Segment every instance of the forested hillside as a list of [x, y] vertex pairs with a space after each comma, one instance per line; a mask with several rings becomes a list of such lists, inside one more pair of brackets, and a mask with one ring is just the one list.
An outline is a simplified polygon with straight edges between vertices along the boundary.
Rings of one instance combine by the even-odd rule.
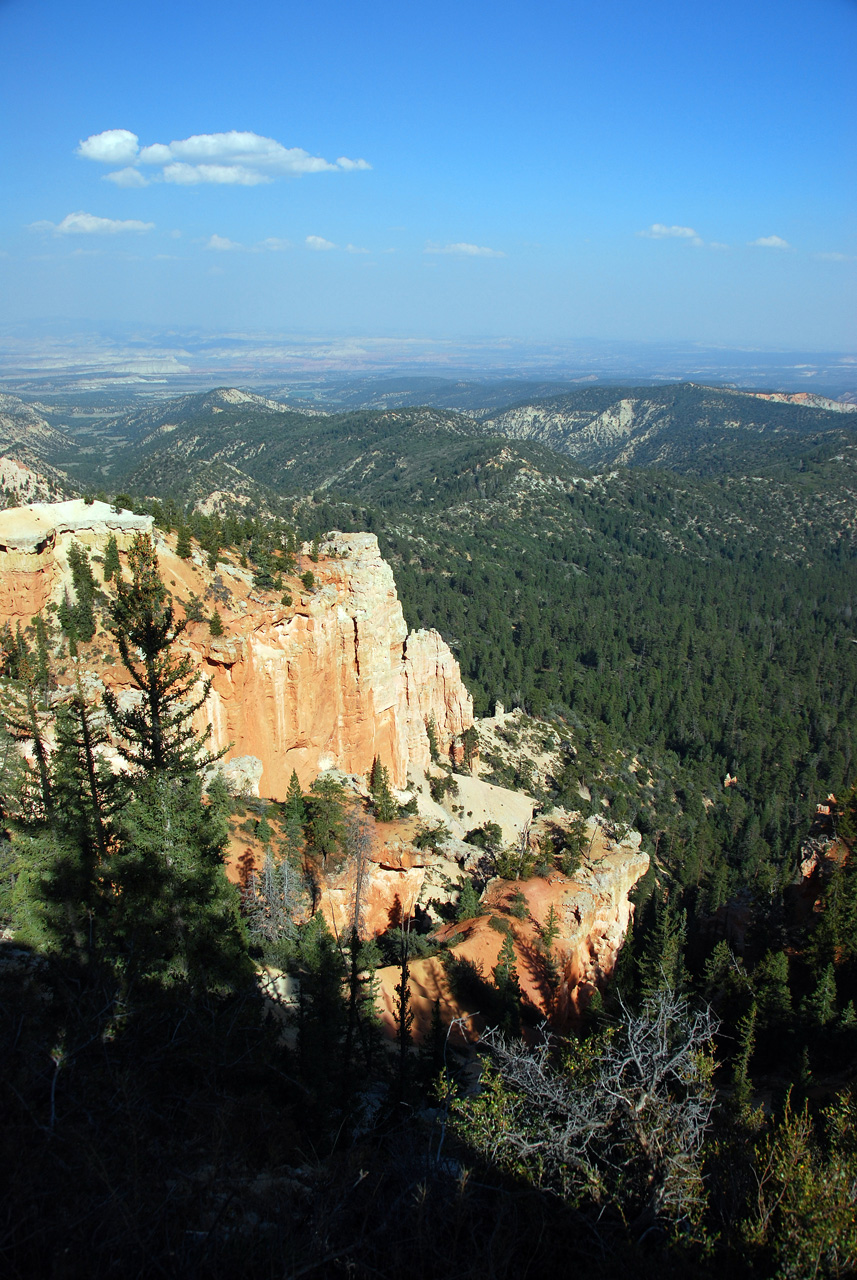
[[[154, 941], [140, 907], [140, 936], [155, 958], [136, 992], [121, 984], [133, 931], [123, 910], [144, 898], [146, 861], [160, 838], [132, 787], [110, 828], [130, 888], [96, 885], [103, 952], [87, 978], [84, 933], [64, 923], [62, 875], [43, 875], [35, 889], [55, 936], [44, 941], [63, 992], [16, 1057], [17, 1133], [32, 1133], [27, 1107], [40, 1117], [39, 1157], [48, 1160], [57, 1122], [52, 1079], [69, 1102], [65, 1142], [82, 1142], [102, 1081], [116, 1124], [139, 1112], [140, 1147], [159, 1170], [152, 1192], [131, 1178], [133, 1230], [165, 1260], [174, 1253], [208, 1274], [254, 1274], [257, 1264], [322, 1274], [339, 1260], [355, 1274], [471, 1275], [551, 1273], [573, 1248], [597, 1274], [847, 1275], [857, 1266], [852, 1085], [857, 991], [857, 876], [851, 851], [857, 832], [857, 439], [845, 416], [688, 387], [648, 396], [648, 445], [618, 467], [611, 435], [589, 469], [569, 455], [568, 435], [508, 430], [441, 408], [410, 408], [311, 415], [223, 392], [157, 405], [43, 447], [75, 480], [99, 456], [98, 488], [177, 534], [180, 557], [200, 550], [214, 571], [225, 547], [262, 591], [282, 591], [285, 573], [312, 590], [312, 557], [328, 529], [373, 531], [392, 564], [409, 626], [437, 626], [458, 657], [480, 715], [500, 701], [525, 713], [482, 758], [495, 782], [528, 790], [548, 817], [554, 808], [641, 831], [652, 867], [636, 892], [637, 916], [612, 983], [594, 996], [575, 1045], [490, 1039], [483, 1092], [474, 1097], [446, 1054], [447, 1075], [431, 1086], [445, 1057], [439, 1025], [409, 1078], [407, 999], [399, 986], [399, 1065], [391, 1068], [357, 1011], [360, 973], [378, 961], [351, 940], [293, 922], [287, 879], [246, 902], [241, 934], [217, 877], [201, 885], [206, 953], [192, 974], [184, 925]], [[282, 808], [232, 814], [283, 848], [346, 849], [340, 797], [320, 787]], [[260, 1031], [244, 967], [248, 957], [301, 975], [296, 1050]], [[509, 938], [491, 975], [449, 960], [448, 975], [516, 1031], [520, 990]], [[532, 876], [538, 864], [499, 849], [489, 823], [468, 835], [486, 859], [451, 908], [456, 924], [478, 914], [486, 876]], [[176, 869], [180, 906], [199, 846], [214, 868], [229, 814], [202, 805], [191, 761], [186, 859]], [[178, 1166], [204, 1181], [211, 1217], [195, 1216], [184, 1193], [149, 1238], [143, 1227]], [[65, 1156], [88, 1189], [63, 1220], [103, 1234], [109, 1216], [95, 1209], [98, 1161]], [[45, 802], [29, 816], [15, 800], [4, 811], [45, 867], [54, 839]], [[37, 626], [29, 638], [6, 637], [6, 681], [26, 687], [45, 648]], [[82, 727], [72, 722], [57, 795], [75, 812], [66, 778], [87, 793]], [[245, 1257], [246, 1227], [224, 1230], [231, 1194], [273, 1228]], [[542, 872], [576, 866], [582, 837], [558, 832], [542, 851]], [[383, 943], [402, 968], [438, 943], [407, 937], [400, 921]], [[273, 1178], [286, 1150], [289, 1224], [255, 1178]], [[13, 1017], [32, 1019], [39, 996], [16, 977], [7, 983]], [[614, 388], [575, 393], [575, 413], [602, 414], [618, 401]], [[551, 930], [547, 924], [530, 960], [551, 984]], [[211, 918], [228, 922], [236, 950], [225, 971]], [[127, 1244], [109, 1232], [109, 1256], [128, 1265]], [[240, 1114], [251, 1095], [257, 1119], [245, 1133]], [[449, 1169], [432, 1144], [454, 1141]], [[528, 422], [546, 422], [543, 407], [528, 405]], [[488, 1222], [504, 1222], [484, 1254]], [[456, 784], [444, 761], [435, 786]], [[77, 1022], [73, 990], [89, 993]], [[554, 425], [570, 405], [551, 403]], [[297, 565], [301, 539], [314, 549]]]

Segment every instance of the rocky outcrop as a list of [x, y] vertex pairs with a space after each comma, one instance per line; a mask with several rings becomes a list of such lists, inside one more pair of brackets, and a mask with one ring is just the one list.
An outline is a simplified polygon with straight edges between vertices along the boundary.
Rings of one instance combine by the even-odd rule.
[[0, 511], [0, 622], [27, 622], [50, 603], [59, 599], [69, 581], [67, 550], [72, 538], [86, 546], [102, 548], [112, 532], [121, 550], [126, 550], [135, 533], [152, 530], [152, 518], [127, 511], [118, 511], [108, 504], [96, 501], [89, 503], [77, 499], [58, 503], [36, 503]]
[[257, 756], [263, 766], [262, 795], [283, 798], [293, 768], [305, 786], [323, 769], [337, 768], [348, 774], [365, 774], [377, 755], [388, 768], [393, 785], [405, 786], [409, 771], [422, 772], [431, 758], [425, 720], [433, 714], [444, 747], [472, 721], [472, 700], [463, 685], [458, 664], [438, 633], [421, 630], [409, 636], [389, 565], [381, 557], [376, 537], [368, 534], [332, 534], [317, 561], [310, 565], [316, 583], [289, 607], [258, 604], [249, 592], [243, 613], [224, 617], [226, 635], [213, 642], [204, 626], [190, 630], [188, 647], [213, 685], [203, 714], [211, 722], [215, 747], [231, 745], [230, 754]]
[[[204, 599], [206, 612], [217, 604], [225, 634], [213, 637], [207, 622], [190, 622], [180, 642], [212, 689], [198, 717], [198, 727], [212, 726], [211, 746], [228, 751], [226, 758], [254, 757], [258, 764], [258, 794], [283, 799], [293, 768], [305, 787], [324, 769], [336, 767], [350, 774], [365, 774], [377, 755], [388, 768], [393, 785], [405, 786], [409, 770], [422, 772], [431, 758], [425, 721], [433, 715], [442, 750], [472, 722], [472, 700], [463, 685], [457, 661], [439, 635], [429, 630], [408, 634], [390, 566], [382, 558], [374, 534], [329, 534], [317, 561], [305, 556], [298, 568], [312, 571], [315, 581], [310, 590], [296, 580], [289, 584], [292, 604], [254, 588], [252, 573], [224, 558], [212, 572], [198, 551], [189, 561], [177, 557], [173, 539], [156, 535], [162, 575], [177, 602]], [[70, 584], [67, 549], [73, 539], [99, 552], [112, 532], [123, 552], [136, 532], [152, 529], [151, 517], [116, 511], [107, 504], [77, 501], [10, 509], [0, 513], [0, 623], [25, 622], [51, 602], [57, 603]], [[85, 661], [108, 687], [127, 689], [129, 678], [108, 647], [106, 655], [100, 649]]]
[[[580, 868], [568, 878], [554, 871], [549, 877], [512, 882], [497, 880], [490, 885], [483, 898], [484, 914], [466, 922], [445, 926], [436, 936], [448, 942], [454, 955], [473, 964], [488, 982], [497, 963], [506, 930], [512, 935], [523, 998], [560, 1028], [571, 1025], [589, 1003], [593, 992], [604, 984], [613, 970], [634, 913], [629, 894], [649, 866], [649, 856], [641, 850], [639, 833], [631, 831], [618, 842], [596, 820], [589, 820], [589, 851]], [[438, 959], [415, 962], [412, 968], [412, 989], [418, 1034], [427, 1029], [433, 999], [440, 999], [444, 1021], [472, 1014], [474, 1031], [484, 1025], [484, 1012], [450, 995], [450, 985]], [[391, 1027], [392, 1004], [398, 969], [379, 971], [381, 1015]], [[552, 907], [558, 932], [549, 956], [557, 978], [551, 977], [542, 944], [543, 932]]]

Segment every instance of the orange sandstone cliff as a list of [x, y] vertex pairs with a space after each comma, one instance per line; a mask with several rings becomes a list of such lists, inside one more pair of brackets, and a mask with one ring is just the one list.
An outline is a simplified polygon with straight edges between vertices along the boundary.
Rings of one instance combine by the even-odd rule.
[[[212, 723], [212, 746], [227, 749], [226, 761], [242, 759], [245, 773], [264, 796], [283, 799], [293, 767], [305, 787], [326, 767], [364, 775], [376, 755], [387, 765], [393, 785], [405, 787], [409, 768], [422, 773], [430, 758], [426, 721], [433, 716], [442, 749], [473, 722], [472, 700], [462, 682], [458, 662], [435, 631], [408, 632], [390, 567], [381, 557], [375, 535], [334, 533], [325, 538], [319, 558], [310, 565], [316, 582], [309, 591], [296, 581], [289, 583], [292, 605], [253, 587], [252, 574], [225, 557], [212, 572], [197, 551], [189, 562], [176, 557], [173, 540], [155, 533], [162, 576], [178, 602], [196, 595], [208, 613], [217, 604], [224, 626], [224, 636], [212, 638], [207, 623], [191, 623], [179, 642], [212, 685], [198, 725]], [[96, 558], [113, 533], [123, 553], [137, 531], [152, 530], [152, 518], [116, 511], [106, 503], [75, 501], [15, 508], [0, 512], [0, 623], [24, 623], [71, 588], [67, 554], [72, 539], [88, 547]], [[128, 678], [102, 634], [84, 661], [96, 670], [102, 682], [131, 698]]]

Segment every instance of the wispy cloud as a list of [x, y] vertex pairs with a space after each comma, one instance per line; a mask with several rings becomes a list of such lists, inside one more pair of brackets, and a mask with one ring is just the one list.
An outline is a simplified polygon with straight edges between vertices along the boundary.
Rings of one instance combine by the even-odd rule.
[[284, 251], [292, 247], [292, 242], [287, 239], [278, 237], [268, 237], [259, 243], [259, 249], [274, 252]]
[[222, 252], [243, 250], [244, 246], [227, 238], [213, 233], [205, 245], [206, 250]]
[[272, 182], [278, 178], [321, 172], [367, 170], [372, 167], [366, 160], [340, 157], [334, 162], [315, 156], [298, 147], [287, 147], [275, 140], [245, 130], [196, 135], [180, 140], [141, 146], [137, 135], [126, 129], [110, 129], [79, 142], [76, 155], [98, 163], [120, 166], [104, 176], [119, 187], [142, 187], [155, 180], [182, 186], [205, 184], [253, 186]]
[[354, 254], [369, 254], [370, 250], [367, 248], [354, 245], [350, 243], [346, 245], [346, 252]]
[[697, 246], [702, 246], [704, 241], [693, 228], [677, 225], [669, 225], [654, 223], [649, 228], [636, 232], [638, 236], [655, 239], [679, 239], [689, 241]]
[[58, 235], [71, 235], [88, 234], [110, 235], [128, 232], [146, 232], [154, 228], [154, 223], [131, 219], [119, 220], [101, 217], [82, 211], [67, 214], [60, 223], [56, 224], [49, 221], [41, 221], [31, 224], [32, 229], [48, 231]]
[[308, 248], [318, 251], [322, 251], [333, 250], [337, 248], [336, 244], [322, 237], [315, 235], [308, 235], [305, 242]]
[[814, 255], [818, 260], [833, 262], [848, 262], [857, 260], [854, 255], [850, 255], [840, 252], [833, 251], [829, 252], [819, 252]]
[[424, 250], [425, 254], [444, 254], [471, 257], [504, 258], [507, 256], [505, 252], [488, 247], [465, 242], [449, 243], [442, 245], [430, 241]]
[[760, 237], [747, 243], [752, 247], [759, 247], [781, 249], [787, 249], [791, 248], [790, 244], [784, 239], [776, 235], [769, 235], [771, 236]]

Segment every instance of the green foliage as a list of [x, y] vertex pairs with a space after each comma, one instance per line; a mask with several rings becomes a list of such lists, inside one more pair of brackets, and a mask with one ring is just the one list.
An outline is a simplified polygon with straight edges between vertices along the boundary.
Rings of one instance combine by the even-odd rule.
[[759, 1189], [744, 1225], [745, 1246], [755, 1264], [756, 1273], [798, 1280], [808, 1276], [838, 1277], [853, 1274], [857, 1264], [857, 1219], [854, 1188], [857, 1183], [857, 1152], [853, 1141], [857, 1116], [853, 1096], [845, 1095], [825, 1111], [823, 1136], [817, 1133], [806, 1105], [799, 1112], [788, 1101], [783, 1116], [758, 1148], [756, 1178]]
[[223, 752], [213, 754], [204, 749], [211, 730], [199, 735], [192, 727], [192, 719], [207, 697], [211, 681], [200, 682], [190, 657], [175, 658], [170, 650], [187, 623], [176, 620], [159, 572], [156, 550], [149, 536], [137, 535], [128, 556], [132, 577], [130, 584], [120, 580], [111, 612], [111, 631], [134, 687], [143, 695], [136, 706], [122, 708], [112, 690], [104, 694], [104, 705], [113, 728], [122, 740], [119, 750], [126, 762], [142, 775], [149, 776], [161, 773], [176, 777], [190, 776], [222, 756]]
[[119, 556], [117, 540], [114, 534], [110, 534], [106, 545], [103, 563], [103, 578], [106, 583], [121, 576], [121, 564]]
[[179, 558], [186, 560], [191, 559], [192, 553], [192, 547], [190, 531], [183, 523], [179, 528], [177, 533], [176, 554]]
[[429, 775], [428, 779], [431, 798], [437, 803], [442, 803], [448, 794], [457, 795], [459, 790], [457, 781], [451, 773], [443, 773], [439, 775]]
[[399, 808], [393, 796], [390, 785], [388, 770], [376, 755], [373, 762], [369, 775], [368, 783], [374, 812], [378, 820], [382, 822], [390, 822], [398, 818]]
[[296, 772], [293, 768], [290, 778], [283, 809], [284, 815], [287, 819], [295, 819], [302, 824], [306, 818], [306, 808], [302, 789]]
[[68, 556], [72, 577], [75, 599], [74, 605], [66, 593], [58, 611], [58, 617], [61, 627], [74, 647], [77, 641], [89, 642], [93, 637], [96, 629], [94, 607], [99, 594], [86, 550], [73, 541], [69, 547]]
[[228, 990], [247, 981], [251, 971], [246, 958], [246, 942], [239, 918], [237, 892], [227, 881], [222, 866], [227, 836], [226, 822], [212, 806], [203, 804], [199, 776], [191, 775], [176, 779], [165, 773], [154, 772], [137, 780], [132, 800], [123, 811], [119, 831], [120, 849], [112, 855], [107, 872], [112, 892], [108, 917], [109, 950], [127, 991], [133, 994], [138, 985], [182, 983], [198, 994], [206, 990]]
[[559, 920], [553, 903], [551, 903], [545, 920], [540, 927], [540, 944], [545, 954], [549, 955], [559, 936], [560, 930]]
[[516, 890], [511, 899], [509, 909], [511, 914], [521, 921], [525, 919], [529, 916], [529, 911], [527, 899], [521, 890]]
[[480, 901], [480, 897], [470, 877], [462, 877], [460, 884], [460, 893], [457, 905], [455, 918], [460, 923], [477, 917], [485, 913]]
[[439, 820], [432, 825], [422, 820], [418, 825], [413, 838], [414, 846], [418, 849], [430, 848], [433, 852], [438, 852], [443, 844], [450, 838], [451, 833], [449, 827]]
[[310, 793], [304, 800], [307, 815], [305, 831], [308, 846], [326, 866], [329, 859], [338, 857], [343, 851], [345, 837], [344, 804], [345, 793], [340, 785], [327, 775], [322, 775], [312, 784]]
[[312, 590], [315, 584], [315, 576], [311, 570], [307, 570], [300, 575], [300, 580], [305, 590], [310, 591]]
[[493, 854], [498, 852], [502, 844], [502, 829], [498, 823], [491, 821], [487, 821], [480, 826], [469, 831], [465, 836], [465, 841]]
[[436, 764], [439, 760], [439, 747], [437, 737], [437, 726], [433, 711], [426, 720], [426, 731], [429, 744], [431, 761]]
[[343, 1066], [341, 1056], [346, 1024], [346, 1007], [344, 991], [345, 968], [342, 955], [321, 914], [316, 914], [299, 929], [295, 962], [300, 981], [300, 999], [298, 1013], [298, 1052], [302, 1076], [323, 1090], [334, 1090]]
[[210, 633], [213, 638], [221, 638], [224, 634], [224, 628], [221, 616], [216, 608], [213, 609], [209, 619], [209, 627]]
[[521, 994], [513, 935], [508, 931], [504, 937], [497, 962], [492, 971], [493, 980], [498, 994], [500, 1005], [499, 1027], [505, 1034], [517, 1034], [520, 1028]]
[[466, 769], [470, 769], [475, 755], [478, 754], [480, 742], [478, 732], [475, 726], [471, 725], [462, 733], [462, 743], [464, 754], [462, 763]]

